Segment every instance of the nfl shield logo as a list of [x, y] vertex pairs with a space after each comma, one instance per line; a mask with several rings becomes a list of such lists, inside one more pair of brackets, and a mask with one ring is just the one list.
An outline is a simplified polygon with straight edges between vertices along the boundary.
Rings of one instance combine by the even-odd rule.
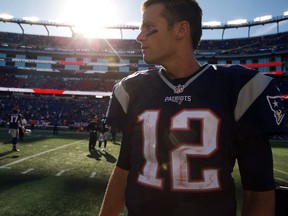
[[180, 85], [180, 84], [177, 86], [175, 86], [174, 91], [174, 93], [178, 94], [183, 92], [184, 90], [184, 85]]

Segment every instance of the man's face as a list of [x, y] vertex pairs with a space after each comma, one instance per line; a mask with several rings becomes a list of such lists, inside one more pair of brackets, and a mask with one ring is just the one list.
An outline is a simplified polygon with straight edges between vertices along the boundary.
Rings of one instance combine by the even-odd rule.
[[150, 64], [156, 64], [165, 65], [166, 62], [172, 60], [173, 55], [175, 55], [175, 48], [174, 50], [175, 39], [173, 29], [169, 30], [168, 27], [167, 22], [161, 14], [165, 6], [159, 3], [160, 4], [155, 4], [150, 6], [144, 11], [142, 19], [142, 23], [140, 29], [141, 31], [137, 38], [137, 40], [141, 45], [142, 52], [144, 61]]

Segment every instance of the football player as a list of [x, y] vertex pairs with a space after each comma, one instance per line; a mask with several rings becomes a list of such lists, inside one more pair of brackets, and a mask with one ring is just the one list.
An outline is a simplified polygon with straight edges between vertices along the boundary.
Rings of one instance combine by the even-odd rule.
[[18, 149], [17, 148], [17, 142], [19, 134], [19, 128], [22, 128], [21, 118], [21, 114], [19, 114], [19, 110], [16, 108], [15, 108], [10, 116], [9, 123], [9, 133], [11, 134], [12, 138], [12, 142], [13, 148], [12, 146], [12, 151], [18, 152], [20, 150]]
[[140, 42], [144, 61], [149, 64], [157, 64], [163, 66], [159, 69], [137, 72], [125, 78], [114, 87], [107, 114], [107, 120], [110, 125], [124, 131], [119, 158], [109, 181], [100, 212], [100, 216], [109, 215], [118, 215], [126, 204], [129, 216], [191, 216], [236, 216], [235, 184], [231, 174], [236, 161], [238, 161], [244, 193], [242, 215], [274, 216], [274, 190], [273, 163], [269, 135], [276, 133], [287, 132], [287, 118], [274, 79], [238, 65], [199, 65], [194, 53], [199, 43], [202, 33], [202, 11], [196, 0], [146, 0], [143, 5], [143, 16], [137, 41]]
[[[101, 120], [100, 133], [99, 137], [99, 141], [98, 150], [106, 151], [107, 143], [108, 138], [110, 129], [106, 122], [106, 118], [104, 115], [103, 118]], [[102, 149], [101, 148], [103, 142], [104, 144], [104, 145]]]

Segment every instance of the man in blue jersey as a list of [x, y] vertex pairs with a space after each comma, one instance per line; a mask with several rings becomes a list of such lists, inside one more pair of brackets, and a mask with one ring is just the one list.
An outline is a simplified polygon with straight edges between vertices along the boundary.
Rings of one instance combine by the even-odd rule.
[[[104, 115], [103, 118], [101, 120], [100, 130], [99, 137], [99, 141], [98, 150], [101, 150], [105, 152], [106, 150], [107, 144], [109, 133], [110, 128], [109, 127], [106, 122], [106, 118]], [[103, 142], [103, 146], [104, 145], [102, 149], [101, 148]]]
[[274, 216], [274, 190], [273, 163], [269, 136], [276, 133], [287, 132], [287, 119], [278, 90], [272, 78], [238, 65], [200, 65], [194, 55], [202, 34], [202, 11], [196, 0], [148, 0], [143, 3], [143, 13], [142, 22], [137, 40], [141, 45], [144, 61], [149, 64], [157, 64], [163, 66], [159, 69], [137, 72], [125, 78], [114, 87], [107, 114], [107, 121], [110, 125], [123, 131], [123, 137], [118, 161], [109, 181], [100, 212], [101, 216], [110, 216], [119, 215], [124, 206], [128, 207], [128, 216], [236, 216], [235, 186], [231, 174], [237, 159], [240, 171], [243, 189], [243, 200], [242, 215], [259, 216]]
[[22, 127], [21, 119], [21, 115], [19, 113], [18, 109], [14, 109], [12, 114], [10, 115], [9, 124], [9, 133], [11, 134], [12, 138], [12, 142], [13, 148], [12, 146], [12, 151], [14, 151], [18, 152], [20, 150], [18, 149], [17, 148], [17, 144], [19, 133], [19, 127]]

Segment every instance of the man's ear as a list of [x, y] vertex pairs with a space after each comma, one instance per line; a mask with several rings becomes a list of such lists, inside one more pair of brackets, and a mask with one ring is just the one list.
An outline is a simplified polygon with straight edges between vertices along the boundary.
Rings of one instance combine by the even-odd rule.
[[183, 38], [185, 35], [190, 34], [190, 26], [188, 22], [186, 21], [181, 21], [177, 23], [175, 27], [176, 27], [176, 38], [179, 39]]

